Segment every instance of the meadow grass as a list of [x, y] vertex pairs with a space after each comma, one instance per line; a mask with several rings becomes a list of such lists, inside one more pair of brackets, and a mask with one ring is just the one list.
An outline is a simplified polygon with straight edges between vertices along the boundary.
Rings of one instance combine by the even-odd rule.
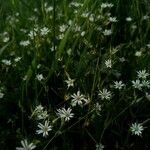
[[15, 149], [22, 150], [36, 149], [39, 150], [57, 150], [61, 149], [68, 150], [100, 150], [104, 149], [108, 150], [141, 149], [149, 149], [149, 121], [150, 113], [149, 109], [150, 103], [150, 82], [149, 78], [150, 70], [149, 64], [150, 54], [150, 5], [148, 0], [141, 1], [137, 0], [115, 0], [111, 1], [97, 0], [62, 0], [64, 1], [54, 0], [50, 1], [46, 0], [37, 1], [33, 0], [6, 0], [8, 1], [1, 0], [0, 14], [0, 101], [0, 117], [1, 121], [0, 130], [0, 149], [5, 150]]

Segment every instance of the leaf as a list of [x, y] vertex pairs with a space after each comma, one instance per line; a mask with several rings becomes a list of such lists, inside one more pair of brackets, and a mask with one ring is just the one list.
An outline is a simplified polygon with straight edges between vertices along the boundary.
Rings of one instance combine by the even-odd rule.
[[4, 50], [13, 42], [11, 41], [9, 42], [0, 49], [0, 56], [4, 51]]

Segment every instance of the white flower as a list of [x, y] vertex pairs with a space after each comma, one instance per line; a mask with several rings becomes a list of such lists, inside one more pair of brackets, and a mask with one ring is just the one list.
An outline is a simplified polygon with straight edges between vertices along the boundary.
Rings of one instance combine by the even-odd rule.
[[94, 16], [92, 15], [89, 16], [89, 21], [93, 22], [94, 20]]
[[98, 115], [100, 115], [101, 109], [102, 111], [102, 106], [98, 103], [96, 103], [94, 107], [95, 107], [95, 110]]
[[21, 57], [17, 57], [13, 60], [16, 62], [19, 62], [21, 59]]
[[86, 18], [89, 16], [89, 13], [83, 13], [82, 12], [81, 17]]
[[20, 45], [25, 47], [29, 45], [30, 43], [30, 41], [28, 40], [24, 41], [20, 41], [19, 45], [20, 43]]
[[39, 134], [43, 134], [43, 138], [44, 137], [48, 136], [48, 132], [52, 130], [52, 126], [49, 125], [49, 121], [46, 120], [44, 124], [44, 125], [40, 123], [39, 122], [38, 126], [40, 129], [36, 131], [38, 135]]
[[52, 6], [48, 6], [50, 7], [45, 8], [46, 13], [53, 11], [53, 7]]
[[44, 27], [40, 29], [40, 33], [42, 36], [46, 36], [50, 31], [47, 27]]
[[138, 77], [138, 78], [145, 79], [146, 79], [146, 77], [150, 74], [146, 73], [146, 70], [139, 70], [141, 71], [137, 71]]
[[116, 81], [114, 82], [114, 86], [116, 89], [120, 89], [119, 90], [123, 88], [123, 86], [125, 86], [124, 82], [123, 84], [122, 81]]
[[122, 63], [126, 61], [127, 60], [123, 57], [122, 57], [118, 59], [121, 61], [119, 62], [123, 62]]
[[135, 80], [137, 81], [132, 81], [132, 85], [133, 87], [138, 89], [141, 90], [142, 84], [141, 85], [140, 80]]
[[83, 4], [81, 3], [76, 2], [72, 2], [68, 5], [78, 7], [83, 6]]
[[146, 20], [150, 17], [148, 15], [144, 15], [143, 18], [143, 20]]
[[43, 119], [43, 120], [47, 118], [48, 116], [47, 111], [42, 111], [42, 112], [37, 114], [37, 119], [39, 120]]
[[111, 29], [107, 30], [109, 29], [105, 29], [103, 32], [104, 35], [107, 36], [111, 35], [112, 33]]
[[107, 7], [111, 8], [112, 7], [115, 5], [111, 3], [107, 3]]
[[67, 109], [67, 110], [64, 108], [62, 108], [57, 110], [57, 114], [58, 116], [66, 121], [69, 121], [72, 117], [73, 119], [74, 114], [70, 112], [73, 110], [70, 108]]
[[37, 74], [36, 77], [37, 80], [40, 81], [44, 79], [43, 75], [41, 74]]
[[131, 27], [134, 31], [137, 27], [136, 25], [132, 25]]
[[135, 56], [139, 57], [143, 54], [142, 53], [141, 51], [137, 51], [135, 54]]
[[12, 65], [11, 64], [11, 61], [6, 59], [4, 59], [3, 58], [2, 63], [8, 66]]
[[66, 30], [68, 26], [66, 25], [61, 25], [59, 28], [60, 33], [61, 32], [65, 32], [65, 30]]
[[149, 48], [150, 48], [150, 44], [145, 45]]
[[84, 96], [85, 95], [80, 94], [80, 91], [78, 91], [76, 95], [74, 92], [74, 94], [70, 96], [73, 98], [71, 102], [72, 107], [73, 106], [76, 106], [77, 104], [81, 106], [83, 105], [83, 101], [84, 102], [86, 103], [87, 101]]
[[82, 38], [85, 34], [85, 31], [82, 31], [81, 34]]
[[59, 34], [58, 37], [59, 39], [63, 39], [64, 38], [64, 34], [62, 33], [63, 34]]
[[0, 90], [0, 98], [1, 100], [4, 96], [4, 92], [3, 94]]
[[101, 97], [102, 101], [104, 99], [110, 99], [111, 97], [111, 92], [106, 89], [103, 89], [101, 92], [100, 90], [98, 95]]
[[132, 18], [131, 17], [127, 17], [126, 20], [127, 22], [131, 22], [132, 20]]
[[25, 81], [28, 79], [28, 76], [26, 75], [22, 78], [24, 82]]
[[42, 105], [38, 105], [38, 107], [37, 105], [34, 111], [37, 113], [41, 113], [43, 111], [44, 107]]
[[145, 80], [142, 81], [142, 86], [145, 87], [149, 88], [150, 86], [150, 82]]
[[100, 144], [96, 144], [96, 150], [103, 150], [104, 148], [104, 144], [103, 146], [100, 142]]
[[72, 79], [68, 77], [68, 80], [65, 80], [66, 84], [67, 83], [68, 88], [72, 86], [73, 88], [75, 79]]
[[146, 98], [150, 101], [150, 94], [146, 92], [145, 94]]
[[110, 8], [114, 6], [112, 3], [102, 3], [101, 6], [101, 8], [108, 8], [106, 7]]
[[142, 133], [142, 132], [144, 129], [141, 123], [132, 123], [131, 127], [130, 128], [130, 132], [131, 130], [132, 134], [140, 136]]
[[105, 61], [105, 64], [107, 68], [112, 68], [112, 61], [109, 59]]
[[109, 21], [111, 22], [115, 22], [114, 23], [118, 21], [116, 18], [117, 17], [109, 17]]
[[33, 40], [36, 35], [37, 37], [37, 35], [36, 31], [30, 31], [28, 35], [32, 40]]
[[45, 108], [41, 105], [38, 105], [33, 112], [31, 116], [35, 116], [37, 120], [43, 120], [47, 118], [48, 116], [48, 114], [46, 110], [43, 109]]
[[27, 140], [25, 139], [26, 140], [22, 140], [21, 143], [22, 147], [17, 147], [16, 150], [32, 150], [36, 148], [36, 147], [37, 146], [32, 143], [28, 144]]
[[10, 38], [8, 37], [4, 37], [3, 40], [4, 43], [8, 42]]

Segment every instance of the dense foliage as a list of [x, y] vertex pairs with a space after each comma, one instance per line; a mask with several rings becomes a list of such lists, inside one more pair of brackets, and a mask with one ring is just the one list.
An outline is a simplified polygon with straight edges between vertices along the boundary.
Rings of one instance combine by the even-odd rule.
[[78, 149], [83, 150], [121, 150], [128, 149], [145, 150], [150, 148], [149, 137], [150, 131], [149, 127], [150, 123], [150, 55], [150, 2], [147, 0], [111, 0], [106, 1], [102, 0], [54, 0], [50, 1], [46, 0], [1, 0], [0, 14], [0, 121], [0, 149], [5, 150], [15, 149], [22, 150], [30, 150], [34, 149], [39, 150], [74, 150]]

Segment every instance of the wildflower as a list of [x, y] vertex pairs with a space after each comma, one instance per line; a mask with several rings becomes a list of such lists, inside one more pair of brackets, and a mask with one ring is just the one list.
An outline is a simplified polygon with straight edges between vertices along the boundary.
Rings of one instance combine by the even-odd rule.
[[43, 65], [39, 64], [37, 65], [37, 69], [38, 69]]
[[16, 62], [19, 62], [21, 59], [21, 57], [17, 57], [13, 60]]
[[100, 144], [96, 144], [96, 150], [103, 150], [104, 148], [104, 144], [103, 146], [100, 142]]
[[93, 22], [94, 20], [94, 16], [92, 15], [89, 16], [89, 21]]
[[122, 63], [126, 61], [127, 60], [123, 57], [122, 57], [120, 58], [119, 59], [121, 63]]
[[105, 61], [105, 64], [107, 68], [112, 68], [112, 61], [109, 59]]
[[131, 22], [132, 20], [132, 18], [131, 17], [127, 17], [126, 20], [127, 22]]
[[8, 66], [12, 65], [11, 64], [11, 61], [6, 59], [4, 59], [3, 58], [2, 63]]
[[150, 94], [146, 92], [145, 94], [146, 98], [150, 101]]
[[8, 37], [4, 37], [3, 40], [4, 43], [8, 42], [10, 38]]
[[84, 96], [85, 95], [80, 94], [80, 91], [78, 91], [76, 95], [74, 92], [74, 94], [70, 96], [73, 98], [71, 102], [72, 106], [76, 106], [77, 104], [81, 106], [83, 105], [83, 102], [87, 102], [87, 101]]
[[112, 3], [102, 3], [101, 6], [101, 8], [108, 8], [106, 7], [110, 8], [114, 6]]
[[32, 143], [28, 144], [27, 140], [25, 139], [26, 140], [22, 140], [21, 143], [22, 147], [17, 147], [16, 150], [32, 150], [36, 148], [36, 147], [37, 146]]
[[50, 31], [47, 27], [42, 27], [44, 28], [40, 29], [40, 33], [42, 36], [46, 36]]
[[142, 86], [145, 87], [149, 88], [150, 86], [150, 82], [145, 80], [142, 81]]
[[59, 35], [58, 36], [59, 39], [63, 39], [64, 38], [64, 34], [63, 33]]
[[137, 25], [132, 25], [131, 27], [134, 31], [137, 27]]
[[67, 84], [68, 88], [72, 86], [73, 88], [75, 79], [71, 79], [69, 76], [67, 81], [66, 79], [65, 81]]
[[123, 84], [122, 81], [115, 81], [114, 84], [115, 89], [119, 89], [119, 90], [123, 88], [123, 86], [125, 86], [124, 82]]
[[41, 113], [43, 111], [44, 107], [42, 105], [38, 105], [38, 107], [37, 105], [34, 111], [36, 111], [34, 112]]
[[96, 103], [94, 107], [95, 107], [95, 110], [98, 115], [100, 115], [101, 109], [102, 111], [102, 106], [98, 103]]
[[45, 8], [46, 13], [53, 11], [53, 7], [52, 6], [48, 6], [50, 7]]
[[101, 92], [100, 90], [98, 95], [101, 97], [102, 101], [104, 99], [110, 99], [111, 97], [111, 92], [106, 89], [103, 89]]
[[130, 127], [130, 132], [131, 130], [132, 134], [140, 136], [142, 133], [142, 132], [144, 129], [141, 123], [132, 123]]
[[83, 13], [82, 12], [81, 17], [86, 18], [89, 16], [89, 13]]
[[44, 137], [48, 136], [48, 132], [52, 130], [52, 126], [49, 125], [49, 121], [46, 120], [44, 124], [44, 125], [40, 123], [39, 122], [38, 126], [40, 129], [36, 131], [38, 133], [36, 134], [41, 134], [42, 132], [43, 136]]
[[28, 35], [32, 40], [33, 40], [35, 36], [36, 38], [37, 34], [35, 30], [31, 31], [28, 33]]
[[150, 74], [146, 73], [146, 70], [139, 70], [141, 71], [137, 71], [138, 77], [139, 78], [146, 79], [146, 77]]
[[85, 31], [82, 31], [81, 34], [82, 38], [85, 34]]
[[29, 78], [28, 77], [26, 74], [23, 78], [23, 81], [25, 81]]
[[41, 74], [37, 74], [36, 77], [37, 80], [40, 81], [44, 79], [43, 75]]
[[40, 111], [42, 112], [37, 114], [37, 119], [39, 120], [43, 119], [43, 120], [47, 118], [48, 116], [47, 111]]
[[20, 45], [25, 47], [29, 45], [30, 43], [30, 41], [28, 40], [24, 41], [20, 41], [19, 45], [20, 43]]
[[3, 94], [0, 90], [0, 98], [1, 100], [4, 96], [4, 92]]
[[97, 29], [98, 31], [102, 31], [102, 27], [98, 27]]
[[109, 17], [109, 21], [114, 23], [117, 22], [117, 21], [116, 17]]
[[46, 110], [43, 109], [45, 108], [41, 105], [38, 105], [33, 112], [31, 116], [31, 117], [34, 116], [35, 116], [37, 120], [42, 120], [43, 118], [43, 120], [47, 118], [48, 116], [48, 114]]
[[90, 103], [91, 101], [89, 94], [88, 96], [84, 98], [85, 104], [83, 105], [86, 105]]
[[150, 17], [148, 15], [144, 15], [143, 18], [143, 20], [146, 20]]
[[145, 45], [149, 48], [150, 48], [150, 44]]
[[139, 57], [143, 54], [142, 53], [141, 51], [137, 51], [135, 54], [135, 56]]
[[112, 33], [111, 29], [107, 30], [109, 29], [105, 29], [103, 32], [104, 35], [107, 36], [111, 35]]
[[84, 5], [81, 3], [76, 2], [71, 2], [70, 5], [71, 6], [79, 7]]
[[142, 84], [141, 85], [140, 80], [135, 80], [137, 81], [132, 81], [132, 85], [133, 87], [138, 89], [141, 90]]
[[60, 33], [61, 32], [65, 32], [66, 28], [67, 30], [67, 25], [61, 25], [59, 28]]
[[64, 108], [61, 109], [59, 109], [57, 110], [57, 114], [58, 116], [66, 121], [69, 121], [72, 117], [73, 119], [74, 114], [70, 112], [73, 110], [70, 108], [67, 109], [67, 110]]

